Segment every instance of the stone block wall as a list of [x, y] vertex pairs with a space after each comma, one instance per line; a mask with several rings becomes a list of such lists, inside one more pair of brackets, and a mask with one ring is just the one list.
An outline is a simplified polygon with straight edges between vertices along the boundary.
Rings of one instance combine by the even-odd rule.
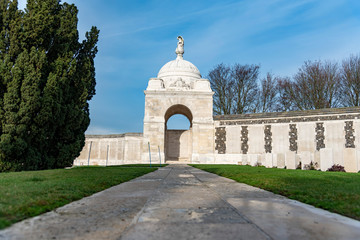
[[87, 135], [85, 145], [78, 158], [74, 159], [74, 166], [100, 165], [102, 166], [109, 165], [118, 165], [127, 164], [142, 163], [141, 158], [142, 160], [142, 148], [147, 147], [147, 143], [145, 143], [143, 137], [141, 133], [125, 133], [127, 134], [109, 135]]
[[334, 164], [339, 164], [345, 167], [346, 172], [358, 172], [360, 169], [360, 108], [356, 107], [352, 108], [324, 109], [319, 110], [256, 114], [214, 116], [215, 133], [222, 136], [216, 139], [215, 144], [220, 150], [215, 151], [214, 163], [222, 163], [260, 165], [268, 167], [275, 167], [293, 169], [300, 167], [305, 170], [312, 164], [318, 169], [325, 171]]

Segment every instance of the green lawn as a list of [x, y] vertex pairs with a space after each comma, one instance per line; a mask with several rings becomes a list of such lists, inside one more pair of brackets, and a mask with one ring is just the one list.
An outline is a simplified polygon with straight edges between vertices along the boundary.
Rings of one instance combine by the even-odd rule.
[[360, 220], [360, 174], [356, 173], [328, 172], [324, 172], [309, 170], [291, 170], [271, 168], [231, 165], [200, 165], [191, 165], [191, 166], [232, 179], [236, 181], [244, 183], [270, 191], [308, 204], [350, 217], [355, 219]]
[[128, 166], [124, 167], [120, 166], [108, 167], [78, 167], [71, 169], [60, 169], [54, 170], [34, 171], [7, 173], [0, 173], [0, 229], [4, 228], [23, 219], [38, 215], [97, 192], [156, 170], [155, 166], [149, 169], [148, 165], [136, 165], [136, 167]]

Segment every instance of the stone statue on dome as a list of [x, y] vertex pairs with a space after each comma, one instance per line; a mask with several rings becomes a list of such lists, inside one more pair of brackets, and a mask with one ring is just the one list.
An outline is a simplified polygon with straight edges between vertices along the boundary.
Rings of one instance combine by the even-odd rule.
[[184, 40], [182, 36], [179, 36], [177, 37], [178, 41], [177, 47], [175, 53], [177, 54], [177, 58], [181, 58], [181, 59], [183, 58], [184, 50]]

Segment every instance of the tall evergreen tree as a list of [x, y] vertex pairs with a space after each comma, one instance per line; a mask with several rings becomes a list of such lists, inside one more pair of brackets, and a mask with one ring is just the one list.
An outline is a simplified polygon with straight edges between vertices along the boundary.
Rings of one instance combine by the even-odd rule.
[[94, 59], [97, 52], [97, 44], [99, 32], [96, 27], [92, 27], [90, 31], [86, 33], [85, 40], [79, 42], [77, 27], [77, 18], [78, 10], [74, 4], [62, 3], [58, 0], [28, 0], [26, 10], [22, 11], [17, 9], [17, 0], [0, 0], [0, 75], [0, 171], [19, 170], [31, 170], [66, 167], [71, 165], [74, 159], [80, 152], [84, 144], [85, 138], [84, 134], [90, 122], [88, 101], [95, 95], [95, 76]]

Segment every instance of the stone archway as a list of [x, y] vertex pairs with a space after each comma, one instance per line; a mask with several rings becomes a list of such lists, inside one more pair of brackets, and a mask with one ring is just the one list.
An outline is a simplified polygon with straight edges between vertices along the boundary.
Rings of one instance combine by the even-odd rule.
[[[145, 91], [145, 101], [144, 130], [143, 134], [144, 138], [142, 161], [147, 161], [160, 162], [160, 160], [172, 158], [179, 161], [188, 161], [192, 163], [209, 162], [213, 160], [214, 146], [213, 95], [208, 79], [203, 79], [197, 67], [190, 62], [183, 59], [184, 49], [184, 40], [180, 36], [176, 51], [177, 59], [167, 62], [160, 70], [156, 78], [150, 78], [148, 85]], [[177, 141], [178, 150], [178, 154], [171, 154], [169, 142], [165, 139], [169, 132], [166, 129], [168, 119], [175, 114], [181, 114], [188, 118], [190, 122], [190, 129], [185, 132], [178, 132], [177, 140], [175, 136], [174, 145]], [[181, 149], [182, 142], [188, 143], [188, 149]], [[182, 150], [187, 153], [182, 154]]]
[[[170, 107], [166, 112], [164, 117], [165, 123], [165, 133], [164, 140], [165, 160], [170, 161], [189, 162], [191, 158], [192, 150], [192, 124], [193, 116], [190, 109], [184, 105], [180, 104], [177, 104]], [[173, 116], [177, 114], [180, 114], [186, 117], [190, 121], [190, 126], [188, 130], [181, 129], [173, 130], [169, 130], [167, 126], [168, 120]]]

